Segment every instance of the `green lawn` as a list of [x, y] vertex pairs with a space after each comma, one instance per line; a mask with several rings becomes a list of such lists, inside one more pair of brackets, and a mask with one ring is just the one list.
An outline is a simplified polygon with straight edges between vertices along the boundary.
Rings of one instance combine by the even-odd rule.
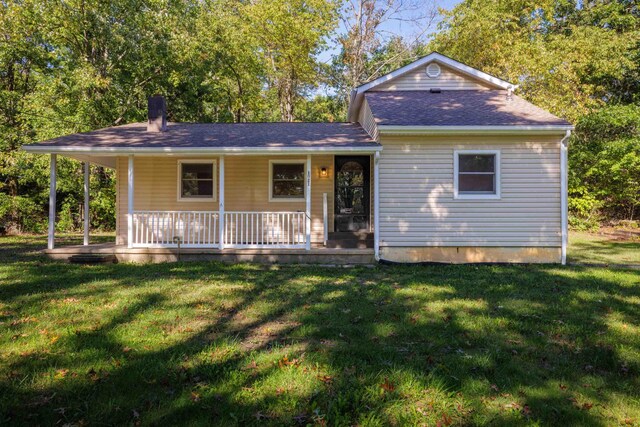
[[556, 266], [406, 266], [363, 268], [277, 267], [207, 263], [81, 266], [50, 262], [31, 251], [46, 244], [43, 238], [1, 238], [0, 243], [0, 424], [23, 425], [209, 425], [287, 425], [310, 424], [343, 425], [520, 425], [640, 425], [640, 271]]
[[568, 258], [569, 262], [582, 263], [588, 263], [640, 265], [640, 238], [630, 239], [623, 241], [611, 239], [611, 237], [588, 233], [571, 232], [569, 242]]

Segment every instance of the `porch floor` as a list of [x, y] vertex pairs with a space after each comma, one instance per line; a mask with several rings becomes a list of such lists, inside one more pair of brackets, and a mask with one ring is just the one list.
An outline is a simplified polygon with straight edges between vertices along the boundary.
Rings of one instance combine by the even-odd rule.
[[240, 249], [228, 248], [223, 250], [207, 248], [175, 248], [129, 248], [125, 245], [117, 245], [113, 243], [103, 243], [99, 244], [64, 246], [52, 249], [46, 249], [42, 251], [51, 259], [68, 261], [74, 255], [114, 255], [118, 262], [130, 262], [145, 263], [180, 261], [203, 261], [207, 260], [229, 262], [250, 262], [274, 264], [334, 264], [338, 265], [371, 264], [375, 262], [373, 249], [367, 248], [360, 249], [342, 248], [329, 248], [319, 245], [312, 246], [311, 250], [307, 251], [303, 249]]

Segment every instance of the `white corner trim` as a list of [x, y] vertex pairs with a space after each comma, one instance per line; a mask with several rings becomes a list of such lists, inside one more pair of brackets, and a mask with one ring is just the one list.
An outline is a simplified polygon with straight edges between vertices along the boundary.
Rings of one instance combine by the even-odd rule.
[[571, 135], [571, 130], [567, 130], [565, 136], [560, 142], [561, 190], [561, 261], [562, 265], [566, 265], [567, 259], [568, 235], [568, 140]]
[[438, 135], [449, 134], [453, 135], [502, 134], [511, 135], [536, 133], [537, 134], [563, 134], [570, 130], [575, 128], [569, 125], [543, 125], [527, 126], [523, 125], [511, 126], [411, 126], [389, 125], [378, 125], [378, 130], [379, 134], [388, 135]]
[[[179, 159], [177, 162], [177, 202], [186, 202], [190, 203], [195, 202], [213, 202], [217, 201], [217, 161], [214, 159]], [[182, 164], [212, 164], [212, 187], [213, 189], [211, 197], [182, 197]]]
[[304, 194], [302, 198], [273, 198], [273, 164], [302, 164], [304, 167], [304, 179], [306, 183], [307, 172], [307, 163], [305, 159], [273, 159], [269, 161], [269, 167], [268, 192], [269, 202], [287, 202], [298, 203], [306, 201], [306, 193], [307, 195], [306, 184], [305, 184], [304, 188]]
[[379, 166], [380, 157], [380, 153], [375, 153], [374, 160], [374, 256], [376, 261], [380, 261], [380, 191]]
[[[501, 150], [491, 150], [480, 149], [476, 150], [454, 150], [453, 156], [454, 166], [453, 183], [454, 181], [454, 199], [490, 199], [497, 200], [501, 199]], [[491, 194], [477, 193], [479, 194], [467, 193], [459, 193], [459, 154], [466, 154], [495, 155], [495, 193]]]

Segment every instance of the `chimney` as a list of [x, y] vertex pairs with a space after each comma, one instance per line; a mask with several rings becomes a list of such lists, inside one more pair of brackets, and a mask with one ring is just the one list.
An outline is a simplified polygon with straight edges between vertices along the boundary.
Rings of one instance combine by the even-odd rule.
[[167, 130], [166, 109], [166, 103], [165, 98], [161, 95], [155, 95], [148, 98], [148, 117], [147, 132], [163, 132]]

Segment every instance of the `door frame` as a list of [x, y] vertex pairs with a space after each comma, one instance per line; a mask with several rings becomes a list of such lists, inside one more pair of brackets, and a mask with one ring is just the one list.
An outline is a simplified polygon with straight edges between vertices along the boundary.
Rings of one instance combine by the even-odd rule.
[[341, 167], [346, 163], [350, 161], [355, 161], [361, 164], [363, 167], [364, 180], [363, 181], [363, 199], [365, 211], [363, 215], [366, 217], [366, 224], [364, 228], [357, 231], [371, 231], [371, 225], [371, 156], [367, 155], [334, 155], [334, 193], [333, 226], [334, 232], [337, 232], [338, 224], [338, 216], [341, 215], [338, 211], [337, 194], [338, 196], [338, 182], [337, 175]]

